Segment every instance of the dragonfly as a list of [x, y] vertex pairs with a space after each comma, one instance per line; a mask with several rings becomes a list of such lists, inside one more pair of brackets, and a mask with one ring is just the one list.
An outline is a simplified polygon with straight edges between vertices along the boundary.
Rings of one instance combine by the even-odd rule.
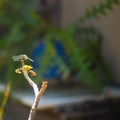
[[29, 60], [33, 62], [33, 60], [29, 58], [26, 54], [22, 54], [20, 55], [14, 56], [12, 57], [13, 61], [19, 61], [24, 60], [22, 61]]

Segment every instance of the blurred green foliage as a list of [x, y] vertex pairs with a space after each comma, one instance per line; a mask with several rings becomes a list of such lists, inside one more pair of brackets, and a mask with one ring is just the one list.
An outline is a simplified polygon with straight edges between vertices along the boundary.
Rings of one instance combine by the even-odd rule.
[[[17, 54], [25, 53], [29, 56], [31, 55], [30, 53], [34, 44], [37, 39], [42, 39], [46, 44], [46, 48], [43, 56], [40, 60], [40, 63], [42, 63], [41, 69], [38, 72], [42, 73], [48, 65], [52, 65], [59, 64], [60, 66], [58, 71], [62, 73], [62, 76], [65, 80], [73, 70], [79, 78], [84, 82], [96, 89], [101, 88], [100, 81], [101, 79], [105, 79], [109, 80], [112, 79], [110, 74], [109, 69], [103, 58], [101, 54], [101, 49], [102, 39], [101, 35], [94, 27], [90, 25], [86, 25], [86, 22], [96, 17], [98, 20], [100, 15], [106, 15], [106, 10], [112, 10], [112, 6], [115, 4], [119, 4], [119, 0], [107, 0], [104, 4], [99, 2], [98, 6], [94, 6], [90, 9], [85, 11], [85, 15], [81, 17], [74, 23], [69, 25], [65, 29], [58, 28], [47, 23], [38, 13], [36, 9], [38, 7], [40, 0], [17, 0], [13, 1], [5, 0], [0, 0], [0, 60], [1, 58], [0, 65], [0, 71], [5, 77], [0, 78], [4, 81], [12, 80], [15, 86], [24, 86], [24, 81], [18, 79], [17, 75], [15, 75], [14, 71], [18, 64], [17, 62], [14, 66], [11, 57]], [[69, 66], [56, 54], [54, 44], [53, 46], [54, 39], [58, 39], [63, 43], [68, 59]], [[55, 62], [49, 63], [55, 58], [56, 60]], [[42, 80], [41, 74], [37, 76]], [[20, 79], [24, 79], [21, 75]]]
[[38, 1], [31, 1], [17, 0], [13, 1], [5, 0], [1, 0], [0, 3], [0, 59], [2, 60], [0, 63], [1, 68], [0, 69], [1, 74], [3, 74], [1, 79], [4, 81], [12, 80], [15, 84], [16, 86], [21, 85], [19, 86], [23, 85], [24, 82], [17, 80], [14, 79], [19, 79], [14, 74], [15, 67], [17, 67], [17, 64], [13, 66], [13, 62], [11, 58], [14, 55], [18, 54], [25, 53], [29, 55], [32, 45], [34, 42], [34, 40], [38, 39], [42, 32], [44, 24], [44, 22], [41, 18], [37, 13], [35, 9], [35, 8], [38, 3]]
[[[92, 6], [91, 9], [87, 10], [86, 11], [84, 15], [85, 16], [80, 17], [75, 23], [69, 25], [65, 28], [61, 30], [61, 29], [54, 28], [49, 30], [48, 33], [50, 33], [50, 35], [46, 34], [47, 38], [47, 44], [51, 44], [54, 40], [55, 39], [61, 40], [63, 44], [67, 54], [69, 63], [69, 67], [67, 64], [64, 68], [63, 76], [69, 76], [71, 72], [72, 72], [76, 73], [76, 77], [77, 75], [81, 81], [93, 87], [91, 88], [95, 90], [98, 89], [99, 91], [102, 87], [101, 81], [108, 80], [112, 80], [112, 77], [109, 68], [107, 64], [104, 60], [102, 56], [101, 50], [102, 46], [102, 36], [100, 32], [96, 29], [95, 30], [94, 26], [88, 25], [88, 21], [91, 19], [99, 19], [99, 16], [105, 16], [107, 10], [112, 10], [112, 6], [114, 5], [118, 5], [120, 1], [118, 0], [106, 0], [106, 2], [104, 3], [99, 3], [98, 6]], [[47, 59], [48, 55], [46, 54], [45, 58], [43, 59]], [[48, 62], [47, 60], [45, 64], [48, 65], [49, 60]], [[48, 38], [48, 37], [49, 36], [53, 39]]]

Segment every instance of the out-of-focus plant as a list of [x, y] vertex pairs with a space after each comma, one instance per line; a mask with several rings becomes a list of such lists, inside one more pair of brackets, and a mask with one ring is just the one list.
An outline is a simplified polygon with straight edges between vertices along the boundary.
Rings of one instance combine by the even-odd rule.
[[[67, 61], [68, 61], [67, 69], [68, 67], [69, 69], [69, 74], [71, 70], [72, 71], [75, 71], [76, 75], [84, 82], [91, 86], [92, 86], [93, 89], [101, 89], [101, 80], [112, 80], [112, 77], [110, 73], [108, 65], [106, 63], [103, 58], [101, 53], [102, 37], [101, 33], [96, 30], [93, 26], [88, 25], [88, 21], [91, 19], [99, 19], [101, 14], [102, 15], [105, 16], [107, 10], [112, 10], [112, 6], [115, 4], [118, 5], [120, 1], [118, 0], [106, 0], [105, 3], [99, 3], [98, 6], [92, 6], [91, 9], [87, 10], [83, 16], [78, 19], [75, 23], [69, 25], [63, 30], [58, 29], [54, 28], [48, 31], [48, 32], [52, 31], [51, 37], [53, 38], [52, 40], [50, 39], [46, 41], [47, 43], [48, 44], [54, 41], [54, 39], [57, 39], [61, 40], [64, 46], [66, 54], [68, 57]], [[47, 56], [43, 59], [47, 59], [49, 55], [44, 55]], [[46, 64], [47, 66], [47, 61]]]
[[[1, 0], [0, 3], [0, 36], [1, 42], [0, 47], [0, 51], [4, 51], [5, 59], [6, 61], [3, 68], [6, 68], [6, 72], [7, 76], [6, 80], [10, 79], [11, 80], [16, 80], [13, 77], [13, 71], [14, 64], [7, 60], [14, 54], [20, 54], [22, 51], [22, 54], [25, 50], [27, 54], [29, 54], [33, 44], [37, 39], [41, 39], [46, 45], [42, 58], [40, 58], [41, 67], [40, 71], [42, 76], [42, 72], [49, 66], [53, 66], [59, 63], [58, 73], [61, 73], [62, 78], [66, 79], [73, 70], [76, 74], [83, 82], [87, 83], [95, 88], [100, 88], [100, 80], [105, 78], [106, 79], [111, 79], [111, 75], [110, 75], [108, 67], [102, 57], [101, 52], [101, 48], [102, 38], [99, 32], [92, 26], [86, 24], [89, 20], [94, 18], [99, 19], [101, 15], [106, 15], [106, 10], [112, 10], [112, 6], [115, 4], [119, 4], [119, 0], [106, 0], [105, 3], [99, 3], [98, 6], [92, 6], [91, 9], [87, 10], [83, 16], [79, 18], [76, 22], [69, 25], [63, 29], [58, 28], [47, 23], [45, 21], [40, 15], [37, 11], [37, 8], [39, 4], [39, 0], [32, 0], [28, 1], [20, 0], [11, 1], [5, 0]], [[63, 45], [65, 49], [66, 56], [65, 61], [59, 56], [57, 55], [54, 44], [53, 44], [56, 39], [60, 41]], [[14, 81], [14, 84], [22, 85], [21, 81]], [[101, 79], [101, 73], [105, 77]], [[42, 81], [43, 77], [39, 76]], [[50, 62], [54, 60], [56, 62]]]
[[100, 15], [105, 16], [108, 14], [106, 12], [109, 10], [113, 10], [113, 5], [118, 5], [120, 1], [118, 0], [106, 0], [105, 3], [100, 2], [98, 5], [98, 6], [93, 5], [90, 10], [86, 10], [85, 14], [81, 17], [79, 19], [77, 22], [79, 24], [86, 22], [89, 20], [94, 18], [99, 19], [100, 17]]
[[0, 96], [0, 100], [3, 100], [1, 101], [0, 102], [1, 105], [0, 106], [0, 120], [3, 120], [4, 116], [4, 112], [6, 105], [7, 104], [10, 93], [11, 89], [11, 82], [8, 82], [7, 87], [6, 85], [6, 89], [3, 96], [2, 93]]
[[[44, 32], [44, 22], [36, 10], [36, 7], [39, 1], [37, 0], [29, 1], [19, 0], [11, 1], [13, 2], [6, 0], [1, 0], [0, 3], [0, 60], [1, 58], [0, 67], [1, 67], [0, 70], [1, 74], [4, 73], [5, 73], [4, 78], [2, 78], [0, 79], [4, 82], [10, 80], [14, 80], [15, 76], [11, 70], [13, 70], [14, 66], [12, 62], [10, 59], [13, 54], [22, 53], [20, 52], [26, 51], [26, 53], [30, 53], [31, 49], [32, 49], [32, 45], [34, 42], [34, 40], [38, 39], [41, 35], [43, 29]], [[14, 81], [17, 87], [17, 83], [19, 85], [25, 84], [23, 82], [19, 81], [19, 82]]]

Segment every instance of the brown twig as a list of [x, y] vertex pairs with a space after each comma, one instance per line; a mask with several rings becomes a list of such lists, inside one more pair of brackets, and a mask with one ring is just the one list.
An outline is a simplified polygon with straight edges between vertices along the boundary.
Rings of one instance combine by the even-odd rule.
[[40, 99], [47, 87], [47, 82], [43, 82], [42, 85], [41, 89], [40, 90], [35, 98], [32, 108], [31, 108], [28, 120], [34, 120], [35, 113], [37, 109], [37, 107], [39, 103]]

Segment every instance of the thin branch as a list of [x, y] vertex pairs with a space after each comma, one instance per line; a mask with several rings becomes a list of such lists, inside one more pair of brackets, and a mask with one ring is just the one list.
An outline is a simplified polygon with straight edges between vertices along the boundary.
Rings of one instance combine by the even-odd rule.
[[42, 86], [39, 92], [38, 93], [38, 94], [35, 98], [32, 108], [31, 108], [28, 120], [34, 120], [35, 113], [37, 109], [38, 104], [39, 104], [40, 99], [47, 87], [47, 82], [43, 82], [42, 85]]
[[24, 77], [25, 77], [28, 82], [32, 87], [34, 91], [35, 97], [35, 99], [31, 109], [30, 112], [28, 119], [29, 120], [34, 120], [35, 113], [37, 109], [40, 99], [47, 87], [47, 82], [43, 82], [40, 90], [39, 91], [38, 87], [35, 82], [34, 83], [30, 77], [29, 77], [28, 73], [31, 73], [31, 76], [37, 75], [36, 74], [34, 71], [30, 72], [32, 70], [29, 70], [33, 67], [24, 64], [24, 61], [28, 59], [28, 60], [32, 61], [34, 61], [26, 56], [28, 55], [22, 54], [22, 55], [14, 56], [12, 57], [14, 61], [21, 61], [22, 67], [23, 68], [17, 68], [15, 71], [16, 73], [21, 74], [23, 72]]
[[35, 96], [37, 96], [39, 90], [36, 84], [32, 81], [24, 67], [23, 65], [22, 69], [22, 73], [23, 71], [24, 76], [28, 82], [33, 88], [34, 90]]
[[38, 93], [38, 98], [40, 98], [46, 89], [47, 87], [47, 81], [45, 81], [44, 83], [43, 81], [41, 88]]
[[10, 93], [11, 89], [11, 82], [9, 81], [6, 88], [4, 93], [4, 97], [2, 103], [0, 107], [0, 120], [3, 120], [3, 116], [5, 107], [7, 103]]
[[47, 87], [47, 82], [43, 82], [40, 91], [38, 88], [36, 84], [32, 81], [27, 72], [24, 66], [22, 67], [22, 71], [24, 75], [24, 76], [28, 82], [33, 88], [35, 95], [35, 99], [31, 109], [30, 112], [28, 119], [29, 120], [34, 120], [35, 113], [37, 109], [40, 99]]

